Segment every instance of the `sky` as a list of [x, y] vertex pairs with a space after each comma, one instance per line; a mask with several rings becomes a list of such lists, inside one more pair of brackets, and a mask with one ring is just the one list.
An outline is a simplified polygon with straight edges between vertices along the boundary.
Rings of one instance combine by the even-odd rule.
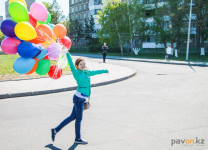
[[[63, 9], [63, 14], [66, 16], [68, 16], [69, 12], [69, 0], [57, 0], [57, 3], [60, 5], [61, 9], [62, 11]], [[0, 0], [0, 16], [3, 16], [3, 19], [5, 19], [5, 2], [8, 0]], [[54, 1], [52, 0], [36, 0], [36, 2], [44, 2], [42, 1], [47, 2], [53, 3], [52, 2]]]

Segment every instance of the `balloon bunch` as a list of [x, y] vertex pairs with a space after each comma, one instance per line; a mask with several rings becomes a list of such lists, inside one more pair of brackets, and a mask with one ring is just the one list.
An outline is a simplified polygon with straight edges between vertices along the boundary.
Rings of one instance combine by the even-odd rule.
[[[9, 5], [8, 9], [12, 19], [5, 19], [1, 24], [1, 30], [6, 38], [2, 42], [1, 47], [4, 52], [8, 54], [15, 54], [17, 53], [21, 56], [15, 60], [13, 64], [13, 68], [17, 73], [29, 75], [35, 72], [39, 75], [44, 75], [48, 74], [51, 79], [57, 79], [61, 77], [62, 73], [62, 69], [66, 67], [67, 65], [66, 53], [71, 46], [71, 42], [70, 38], [66, 36], [67, 31], [65, 26], [62, 24], [50, 24], [51, 16], [44, 5], [41, 3], [36, 2], [32, 4], [30, 8], [30, 12], [27, 11], [27, 5], [25, 0], [9, 0]], [[51, 65], [49, 60], [57, 60], [57, 65]]]

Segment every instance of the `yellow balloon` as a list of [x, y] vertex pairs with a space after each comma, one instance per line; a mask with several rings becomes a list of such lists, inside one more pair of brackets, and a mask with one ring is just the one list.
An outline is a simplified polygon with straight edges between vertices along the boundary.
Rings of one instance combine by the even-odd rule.
[[28, 41], [36, 38], [37, 36], [37, 34], [33, 26], [27, 22], [22, 22], [18, 23], [15, 27], [14, 31], [15, 31], [16, 36], [22, 40], [24, 40]]
[[27, 9], [27, 5], [25, 1], [26, 0], [9, 0], [9, 4], [14, 1], [22, 2], [26, 7]]
[[37, 28], [40, 24], [41, 26], [41, 24], [37, 22], [36, 27]]
[[56, 38], [53, 32], [53, 36], [52, 38], [56, 43]]

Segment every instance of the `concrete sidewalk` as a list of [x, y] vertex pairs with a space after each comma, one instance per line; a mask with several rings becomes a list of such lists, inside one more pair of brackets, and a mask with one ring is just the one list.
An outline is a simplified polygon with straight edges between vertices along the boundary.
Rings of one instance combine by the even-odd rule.
[[[76, 90], [77, 84], [75, 80], [72, 75], [65, 75], [60, 78], [61, 79], [55, 80], [54, 80], [50, 78], [40, 78], [36, 79], [22, 80], [6, 81], [0, 82], [0, 99], [10, 98], [15, 97], [29, 96], [36, 95], [53, 93], [67, 91], [72, 90]], [[101, 63], [87, 61], [87, 67], [91, 70], [96, 70], [105, 69], [109, 70], [109, 74], [107, 74], [107, 73], [94, 76], [91, 77], [91, 85], [92, 87], [104, 85], [124, 80], [129, 78], [135, 75], [136, 71], [133, 69], [121, 66], [108, 64], [106, 63]], [[71, 55], [72, 56], [74, 61], [79, 57]]]
[[[107, 54], [106, 59], [124, 60], [129, 61], [138, 61], [142, 62], [157, 63], [169, 64], [178, 65], [190, 65], [188, 64], [190, 63], [191, 66], [195, 66], [208, 67], [208, 63], [206, 62], [190, 62], [189, 63], [187, 61], [178, 61], [172, 60], [169, 62], [165, 60], [159, 59], [150, 59], [134, 58], [127, 57], [115, 56], [108, 56]], [[73, 53], [72, 54], [72, 55], [77, 56], [81, 56], [93, 58], [102, 58], [102, 54], [100, 52], [100, 55], [87, 54]]]

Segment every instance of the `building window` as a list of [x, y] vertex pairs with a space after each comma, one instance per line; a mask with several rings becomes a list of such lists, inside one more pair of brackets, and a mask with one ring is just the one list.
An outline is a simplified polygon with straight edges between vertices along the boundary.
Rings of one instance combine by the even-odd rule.
[[147, 36], [146, 41], [146, 42], [150, 42], [150, 36]]
[[71, 13], [74, 13], [74, 8], [71, 8]]
[[94, 5], [98, 5], [102, 4], [102, 0], [94, 0]]
[[79, 20], [82, 20], [82, 14], [79, 14]]
[[86, 9], [86, 5], [84, 3], [84, 11]]
[[83, 15], [85, 20], [86, 17], [86, 14]]
[[97, 15], [97, 11], [101, 9], [92, 9], [94, 10], [90, 10], [90, 14], [93, 15]]
[[77, 0], [75, 0], [75, 3], [77, 3]]
[[143, 0], [144, 4], [149, 4], [153, 3], [153, 0]]
[[74, 0], [71, 0], [71, 4], [74, 4]]
[[78, 11], [78, 7], [76, 7], [76, 13]]
[[167, 29], [171, 28], [171, 23], [168, 21], [164, 21], [162, 24], [163, 29]]
[[80, 8], [82, 8], [80, 4], [79, 9], [79, 11], [83, 10]]

